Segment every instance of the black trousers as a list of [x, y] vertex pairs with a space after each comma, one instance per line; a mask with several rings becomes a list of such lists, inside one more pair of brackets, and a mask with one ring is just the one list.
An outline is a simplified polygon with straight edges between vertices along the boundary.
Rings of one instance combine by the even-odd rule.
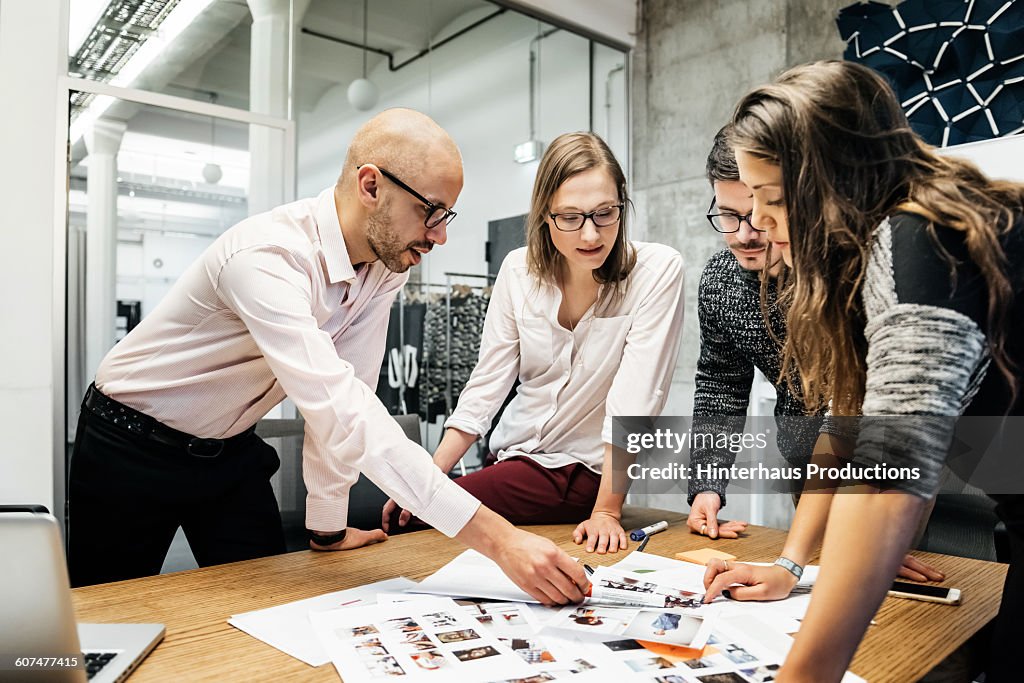
[[986, 671], [986, 683], [1016, 682], [1021, 680], [1020, 656], [1017, 650], [1024, 639], [1024, 495], [992, 495], [997, 503], [996, 514], [1004, 523], [1008, 532], [1011, 557], [998, 615], [992, 625], [991, 655]]
[[72, 586], [82, 586], [158, 574], [177, 529], [182, 528], [200, 567], [254, 558], [285, 552], [285, 544], [278, 505], [269, 480], [280, 464], [276, 451], [254, 434], [227, 442], [220, 456], [209, 458], [191, 456], [184, 447], [173, 446], [131, 432], [94, 415], [83, 407], [70, 465], [69, 498], [69, 567]]

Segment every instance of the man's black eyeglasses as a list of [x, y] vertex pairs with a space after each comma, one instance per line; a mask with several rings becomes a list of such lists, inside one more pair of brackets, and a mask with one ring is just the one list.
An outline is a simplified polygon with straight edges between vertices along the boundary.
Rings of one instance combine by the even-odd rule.
[[744, 221], [754, 230], [758, 232], [764, 232], [766, 231], [758, 228], [751, 223], [752, 212], [745, 215], [740, 215], [732, 212], [724, 213], [712, 213], [716, 206], [716, 200], [713, 199], [707, 213], [707, 218], [715, 230], [720, 233], [736, 233], [739, 229]]
[[[428, 200], [397, 177], [386, 170], [378, 166], [377, 168], [381, 173], [385, 177], [424, 204], [426, 210], [426, 216], [424, 222], [425, 227], [429, 229], [436, 227], [442, 223], [446, 225], [451, 223], [458, 213], [446, 207], [434, 203]], [[357, 165], [357, 169], [362, 167]]]

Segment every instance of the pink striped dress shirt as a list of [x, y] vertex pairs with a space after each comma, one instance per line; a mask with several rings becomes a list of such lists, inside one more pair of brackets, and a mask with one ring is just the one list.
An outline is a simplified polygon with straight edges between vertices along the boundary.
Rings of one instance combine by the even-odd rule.
[[361, 471], [401, 505], [448, 536], [455, 536], [475, 513], [479, 503], [434, 466], [427, 451], [408, 440], [374, 393], [383, 357], [391, 304], [408, 275], [393, 273], [378, 261], [355, 269], [350, 261], [335, 208], [333, 187], [314, 198], [301, 200], [244, 220], [221, 235], [181, 277], [157, 307], [106, 356], [97, 372], [96, 385], [103, 393], [174, 428], [204, 438], [227, 438], [249, 428], [288, 395], [306, 420], [302, 471], [307, 488], [306, 525], [313, 530], [332, 531], [346, 527], [349, 490]]

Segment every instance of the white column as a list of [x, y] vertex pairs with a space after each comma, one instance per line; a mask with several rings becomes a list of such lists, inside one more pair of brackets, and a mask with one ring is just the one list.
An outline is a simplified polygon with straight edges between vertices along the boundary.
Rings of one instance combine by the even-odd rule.
[[88, 198], [86, 249], [86, 361], [85, 374], [91, 380], [105, 355], [114, 346], [116, 306], [117, 187], [117, 155], [126, 126], [123, 122], [100, 118], [84, 136], [88, 154], [87, 194]]
[[0, 88], [5, 98], [0, 144], [5, 160], [0, 166], [0, 200], [4, 246], [0, 253], [0, 309], [7, 331], [0, 338], [3, 371], [0, 375], [0, 432], [5, 436], [0, 455], [0, 503], [42, 503], [62, 519], [64, 507], [63, 342], [64, 334], [64, 241], [65, 221], [67, 100], [58, 87], [58, 76], [67, 71], [67, 0], [48, 2], [0, 2]]
[[[290, 5], [295, 4], [291, 11], [295, 28], [299, 26], [310, 0], [247, 0], [252, 15], [250, 59], [250, 111], [287, 119], [288, 109], [291, 41], [295, 40], [297, 34], [290, 22]], [[284, 175], [285, 164], [293, 164], [295, 159], [285, 159], [284, 131], [257, 125], [250, 125], [249, 138], [250, 164], [250, 178], [248, 194], [249, 215], [269, 210], [285, 201]]]

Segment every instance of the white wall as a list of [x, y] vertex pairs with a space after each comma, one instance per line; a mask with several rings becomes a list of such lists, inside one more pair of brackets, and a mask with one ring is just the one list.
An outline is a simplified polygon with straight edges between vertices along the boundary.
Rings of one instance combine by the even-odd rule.
[[[529, 139], [529, 43], [536, 34], [538, 21], [509, 12], [438, 49], [432, 56], [391, 74], [384, 63], [368, 75], [381, 90], [380, 102], [372, 112], [355, 112], [346, 102], [347, 83], [327, 91], [313, 111], [298, 114], [298, 164], [299, 196], [309, 196], [334, 183], [341, 168], [347, 144], [357, 128], [375, 113], [392, 106], [408, 106], [428, 113], [451, 134], [463, 152], [466, 184], [455, 208], [460, 215], [451, 226], [447, 245], [432, 252], [423, 262], [423, 281], [444, 282], [444, 271], [485, 273], [484, 247], [488, 221], [527, 212], [537, 163], [522, 165], [513, 162], [513, 146]], [[540, 41], [537, 137], [547, 143], [562, 132], [590, 129], [589, 41], [563, 29]], [[604, 77], [615, 56], [602, 53], [595, 93], [594, 129], [604, 133]], [[619, 73], [614, 82], [617, 101], [613, 103], [613, 119], [623, 126], [625, 89]], [[624, 129], [614, 136], [624, 148]], [[303, 64], [298, 65], [297, 79], [301, 80]]]
[[[4, 359], [0, 379], [0, 433], [5, 438], [0, 454], [0, 503], [43, 503], [61, 517], [63, 482], [62, 425], [57, 436], [63, 397], [63, 307], [57, 302], [63, 300], [63, 219], [55, 207], [55, 193], [64, 191], [63, 166], [57, 162], [64, 147], [56, 77], [66, 69], [66, 30], [67, 0], [34, 2], [4, 0], [0, 5], [0, 90], [17, 106], [5, 106], [0, 138], [5, 163], [0, 164], [0, 200], [4, 246], [0, 253], [0, 288], [5, 331], [0, 337], [0, 358]], [[60, 463], [55, 469], [55, 452]]]
[[980, 167], [984, 172], [993, 177], [1024, 182], [1024, 164], [1020, 163], [1024, 156], [1024, 134], [1019, 134], [1015, 136], [959, 145], [940, 150], [942, 153], [967, 159], [972, 161]]

